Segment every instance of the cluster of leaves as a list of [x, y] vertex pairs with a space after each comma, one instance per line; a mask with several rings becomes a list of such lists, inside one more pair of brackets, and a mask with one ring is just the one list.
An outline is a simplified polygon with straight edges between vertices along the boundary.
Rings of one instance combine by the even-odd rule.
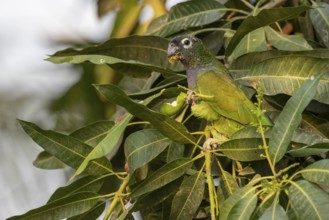
[[[121, 119], [114, 122], [106, 120], [95, 122], [68, 135], [42, 129], [30, 122], [19, 121], [27, 134], [45, 150], [34, 162], [37, 167], [51, 169], [68, 166], [76, 170], [69, 185], [57, 189], [45, 205], [9, 219], [95, 219], [105, 210], [105, 219], [131, 219], [137, 210], [143, 219], [265, 219], [328, 219], [329, 199], [329, 116], [329, 36], [329, 4], [318, 1], [265, 1], [259, 1], [255, 6], [246, 1], [191, 0], [175, 5], [169, 12], [153, 20], [144, 34], [110, 39], [102, 44], [82, 49], [67, 49], [56, 53], [48, 59], [56, 64], [66, 62], [79, 64], [87, 61], [96, 65], [109, 65], [115, 72], [141, 85], [137, 92], [132, 92], [123, 85], [105, 84], [93, 85], [99, 94], [109, 102], [123, 107], [126, 112], [118, 111], [116, 117]], [[186, 85], [182, 65], [167, 63], [166, 50], [169, 38], [185, 33], [192, 34], [201, 38], [210, 50], [225, 62], [236, 81], [257, 104], [259, 118], [265, 113], [274, 121], [274, 127], [266, 128], [261, 125], [246, 126], [236, 132], [216, 150], [201, 150], [204, 139], [204, 121], [192, 116], [187, 106], [170, 112], [170, 116], [159, 113], [160, 106], [175, 99], [183, 91], [179, 85]], [[119, 18], [132, 9], [128, 7], [118, 14]], [[134, 15], [141, 11], [137, 1], [128, 0], [138, 6]], [[293, 33], [287, 34], [285, 29], [293, 25]], [[107, 1], [99, 1], [101, 7]]]

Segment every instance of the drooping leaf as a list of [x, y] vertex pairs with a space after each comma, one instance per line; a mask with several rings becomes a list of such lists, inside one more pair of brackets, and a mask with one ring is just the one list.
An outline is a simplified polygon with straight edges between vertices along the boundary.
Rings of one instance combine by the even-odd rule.
[[114, 156], [117, 151], [119, 146], [120, 146], [118, 143], [123, 133], [127, 126], [127, 125], [133, 117], [133, 115], [129, 114], [124, 117], [125, 118], [115, 124], [106, 135], [106, 137], [93, 148], [93, 149], [83, 161], [78, 168], [74, 174], [71, 178], [72, 179], [76, 176], [80, 174], [85, 170], [88, 165], [88, 163], [92, 160], [103, 157], [107, 155], [110, 159]]
[[312, 48], [307, 42], [303, 36], [302, 34], [287, 35], [279, 32], [269, 27], [265, 27], [265, 31], [267, 40], [276, 48], [281, 50], [290, 51], [299, 51], [312, 50]]
[[153, 173], [145, 180], [141, 183], [135, 188], [133, 189], [132, 193], [132, 197], [137, 197], [146, 193], [150, 192], [163, 186], [169, 183], [183, 175], [192, 165], [193, 159], [183, 158], [182, 159], [178, 159], [168, 163]]
[[329, 4], [324, 2], [318, 2], [312, 1], [312, 6], [314, 6], [314, 8], [310, 10], [310, 15], [311, 21], [319, 39], [328, 49], [329, 47], [329, 32], [328, 34], [329, 26]]
[[97, 193], [100, 189], [102, 186], [104, 182], [104, 177], [100, 176], [87, 176], [81, 178], [66, 186], [62, 187], [60, 187], [52, 194], [47, 203], [50, 203], [70, 196], [79, 192], [92, 192]]
[[[328, 65], [328, 59], [320, 59], [311, 57], [291, 55], [292, 56], [284, 56], [265, 60], [253, 66], [250, 72], [246, 75], [240, 72], [239, 76], [235, 76], [235, 80], [252, 85], [253, 87], [260, 86], [265, 95], [274, 95], [282, 93], [290, 95], [311, 77], [317, 75], [321, 71], [322, 73], [324, 66]], [[327, 71], [319, 82], [314, 99], [324, 103], [329, 104], [329, 96], [326, 94], [329, 89], [329, 75]]]
[[74, 137], [84, 142], [89, 145], [93, 146], [94, 147], [103, 139], [110, 130], [113, 127], [114, 123], [113, 121], [98, 121], [77, 130], [70, 134], [70, 136]]
[[103, 212], [105, 208], [106, 204], [106, 202], [102, 201], [97, 203], [96, 204], [96, 205], [86, 212], [76, 216], [68, 218], [67, 220], [84, 220], [97, 219]]
[[219, 219], [223, 219], [224, 220], [228, 219], [229, 214], [235, 205], [245, 197], [246, 197], [250, 194], [254, 194], [255, 189], [250, 185], [247, 185], [243, 187], [238, 189], [226, 200], [224, 202], [220, 212], [219, 213]]
[[125, 148], [125, 154], [129, 167], [129, 171], [131, 174], [137, 169], [141, 167], [149, 162], [157, 156], [164, 150], [165, 150], [172, 141], [168, 138], [162, 135], [159, 131], [152, 129], [145, 129], [136, 132], [127, 137], [124, 144]]
[[318, 161], [308, 166], [302, 170], [300, 172], [304, 178], [308, 180], [309, 181], [319, 184], [323, 184], [329, 186], [329, 159], [325, 159]]
[[266, 159], [266, 158], [260, 155], [265, 155], [265, 151], [258, 146], [262, 146], [262, 140], [258, 138], [247, 138], [245, 139], [235, 139], [227, 141], [220, 145], [219, 149], [226, 156], [231, 159], [241, 161], [251, 161], [262, 160]]
[[329, 151], [329, 142], [325, 142], [327, 143], [320, 143], [312, 145], [302, 147], [295, 149], [293, 149], [286, 152], [289, 153], [289, 154], [295, 157], [307, 157], [313, 155], [319, 155], [325, 153]]
[[117, 86], [113, 85], [96, 85], [97, 90], [109, 100], [110, 102], [115, 103], [125, 108], [129, 112], [133, 115], [146, 121], [148, 121], [157, 129], [163, 134], [173, 140], [182, 143], [194, 143], [194, 137], [190, 134], [185, 126], [173, 119], [169, 117], [153, 111], [149, 109], [145, 106], [132, 100], [121, 90]]
[[266, 51], [267, 49], [265, 35], [264, 28], [259, 28], [257, 29], [252, 31], [243, 37], [234, 50], [231, 56], [233, 60], [242, 55], [245, 54], [258, 51]]
[[288, 220], [288, 217], [285, 211], [281, 205], [276, 202], [278, 201], [274, 201], [271, 206], [267, 209], [265, 211], [261, 217], [260, 216], [259, 220]]
[[63, 219], [67, 218], [84, 213], [90, 209], [96, 204], [99, 199], [98, 195], [94, 193], [88, 192], [81, 192], [68, 197], [64, 198], [29, 211], [25, 214], [8, 218], [8, 220], [33, 220], [56, 219]]
[[43, 169], [60, 169], [65, 167], [66, 165], [61, 161], [52, 155], [47, 152], [48, 151], [42, 151], [33, 162], [33, 165], [36, 167]]
[[273, 50], [262, 52], [255, 52], [247, 54], [244, 55], [240, 57], [233, 62], [230, 67], [230, 70], [235, 78], [243, 77], [244, 76], [249, 75], [249, 73], [252, 67], [256, 64], [268, 59], [282, 56], [295, 55], [311, 57], [318, 58], [329, 59], [329, 50], [321, 49], [313, 49], [315, 50], [301, 51], [291, 51]]
[[244, 196], [241, 200], [236, 203], [230, 211], [228, 215], [227, 219], [232, 220], [240, 220], [249, 219], [253, 212], [256, 206], [257, 202], [257, 195], [256, 195], [254, 190], [250, 190], [249, 193]]
[[226, 55], [228, 56], [232, 53], [236, 46], [244, 36], [255, 29], [269, 25], [278, 21], [287, 20], [295, 17], [301, 13], [309, 9], [309, 7], [305, 6], [301, 6], [299, 7], [289, 7], [281, 8], [265, 9], [261, 11], [258, 15], [254, 16], [250, 16], [242, 22], [237, 31], [231, 40], [227, 48], [226, 49]]
[[[49, 131], [43, 130], [37, 126], [32, 123], [20, 120], [19, 122], [27, 134], [38, 144], [49, 153], [66, 164], [76, 170], [82, 162], [92, 150], [92, 147], [82, 142], [75, 138], [58, 133], [53, 131]], [[105, 158], [100, 158], [91, 162], [86, 169], [86, 172], [92, 175], [98, 175], [110, 172], [111, 170], [111, 165], [109, 161]]]
[[170, 219], [192, 219], [194, 216], [203, 198], [205, 183], [204, 175], [201, 171], [185, 179], [182, 184], [180, 188], [176, 194], [172, 202], [171, 210]]
[[217, 195], [219, 203], [219, 207], [221, 208], [221, 205], [222, 207], [224, 201], [232, 195], [234, 191], [238, 189], [239, 187], [236, 181], [232, 175], [226, 171], [224, 171], [221, 175], [219, 179], [219, 184], [217, 191]]
[[81, 63], [87, 61], [97, 64], [107, 64], [111, 65], [118, 64], [127, 64], [136, 66], [150, 71], [153, 70], [165, 73], [173, 73], [173, 71], [182, 71], [183, 69], [182, 64], [170, 64], [167, 60], [167, 54], [168, 40], [157, 36], [131, 36], [125, 38], [111, 39], [100, 45], [79, 50], [73, 49], [67, 49], [53, 54], [48, 60], [55, 63], [62, 63], [66, 62], [75, 63]]
[[297, 214], [300, 219], [316, 220], [321, 219], [329, 219], [329, 194], [317, 186], [305, 180], [300, 180], [296, 182], [291, 182], [291, 186], [289, 188], [289, 198], [293, 208]]
[[291, 141], [294, 131], [297, 128], [301, 121], [303, 111], [308, 104], [312, 99], [316, 92], [318, 84], [322, 76], [326, 72], [322, 71], [312, 78], [303, 84], [293, 95], [288, 101], [282, 111], [278, 117], [276, 122], [271, 132], [271, 135], [269, 143], [269, 153], [274, 165], [282, 158], [286, 152], [288, 146]]
[[195, 27], [208, 24], [218, 20], [226, 14], [227, 10], [224, 6], [217, 2], [212, 0], [204, 0], [202, 1], [189, 1], [178, 4], [171, 8], [170, 12], [166, 17], [162, 17], [154, 22], [154, 24], [151, 24], [147, 32], [148, 35], [168, 36], [180, 31], [191, 27]]
[[328, 138], [329, 140], [329, 121], [322, 119], [310, 114], [303, 114], [302, 127], [305, 129], [310, 130], [315, 133], [325, 138]]

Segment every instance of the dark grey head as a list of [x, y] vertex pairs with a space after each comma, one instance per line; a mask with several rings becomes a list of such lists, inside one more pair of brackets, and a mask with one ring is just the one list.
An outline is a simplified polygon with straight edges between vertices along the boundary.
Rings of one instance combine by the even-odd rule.
[[208, 58], [212, 58], [212, 54], [206, 49], [201, 40], [196, 37], [189, 35], [181, 35], [183, 36], [178, 36], [172, 39], [169, 43], [167, 53], [168, 60], [169, 62], [178, 61], [182, 62], [187, 68], [192, 68], [198, 65], [206, 64], [203, 62], [206, 60], [211, 60]]

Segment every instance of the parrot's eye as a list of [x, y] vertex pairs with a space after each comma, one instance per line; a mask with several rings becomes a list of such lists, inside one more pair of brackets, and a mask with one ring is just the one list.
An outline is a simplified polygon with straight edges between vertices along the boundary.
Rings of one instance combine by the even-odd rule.
[[191, 39], [185, 38], [181, 41], [182, 43], [184, 48], [189, 48], [192, 44], [190, 40]]

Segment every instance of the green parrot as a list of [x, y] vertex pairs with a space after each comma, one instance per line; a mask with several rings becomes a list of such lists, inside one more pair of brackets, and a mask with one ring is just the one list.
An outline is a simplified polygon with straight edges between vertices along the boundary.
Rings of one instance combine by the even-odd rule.
[[[193, 36], [187, 35], [182, 36], [178, 36], [172, 39], [169, 44], [167, 54], [169, 62], [180, 61], [184, 66], [186, 70], [188, 85], [189, 90], [187, 100], [191, 105], [192, 113], [196, 116], [212, 122], [225, 119], [233, 120], [242, 126], [259, 122], [256, 115], [253, 111], [257, 108], [246, 96], [243, 91], [239, 88], [230, 75], [228, 70], [204, 45], [201, 40]], [[272, 125], [271, 121], [265, 116], [261, 120], [262, 124], [268, 126]]]

